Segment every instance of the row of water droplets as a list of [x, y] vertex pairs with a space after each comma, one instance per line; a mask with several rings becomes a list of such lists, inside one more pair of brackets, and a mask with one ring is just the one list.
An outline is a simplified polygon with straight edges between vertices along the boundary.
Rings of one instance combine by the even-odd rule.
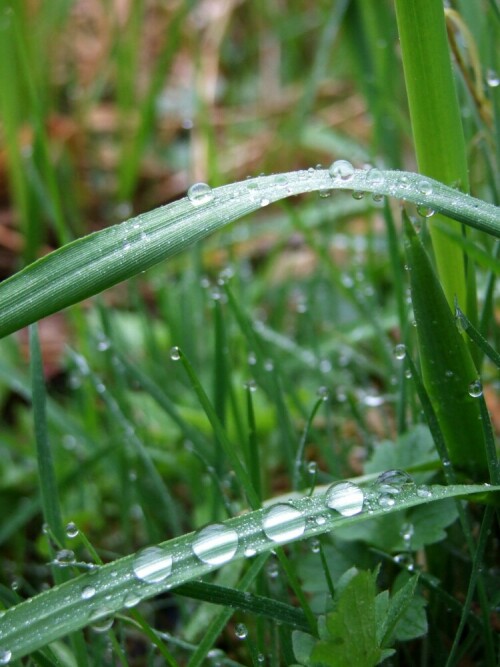
[[[333, 162], [328, 169], [328, 174], [337, 187], [344, 185], [348, 188], [351, 181], [353, 181], [357, 170], [348, 160], [340, 159]], [[188, 198], [193, 206], [200, 207], [213, 202], [215, 198], [215, 192], [207, 183], [199, 182], [190, 186], [187, 193]], [[376, 167], [365, 165], [364, 170], [366, 174], [365, 181], [367, 190], [377, 189], [385, 185], [396, 193], [395, 183], [387, 182], [383, 172]], [[397, 180], [397, 186], [404, 191], [415, 188], [418, 194], [427, 196], [433, 193], [433, 187], [431, 181], [423, 177], [413, 186], [406, 174], [402, 173]], [[257, 198], [261, 207], [267, 206], [270, 202], [269, 196], [261, 194], [259, 179], [251, 179], [235, 191], [233, 196], [236, 197], [244, 191], [252, 196]], [[272, 183], [274, 189], [279, 196], [293, 194], [293, 190], [289, 186], [287, 174], [277, 174]], [[308, 179], [312, 179], [318, 172], [324, 170], [320, 164], [314, 168], [304, 169], [293, 174], [306, 184]], [[434, 210], [424, 205], [418, 205], [417, 211], [421, 217], [428, 218], [434, 214]], [[329, 197], [333, 190], [326, 183], [326, 187], [319, 190], [320, 197]], [[355, 199], [362, 199], [366, 193], [361, 190], [353, 190], [352, 195]], [[372, 197], [375, 202], [383, 201], [383, 195], [374, 191]], [[311, 181], [311, 190], [316, 189], [316, 180]]]
[[[168, 588], [169, 578], [173, 586], [186, 578], [174, 576], [183, 572], [192, 578], [196, 562], [208, 570], [229, 562], [237, 556], [251, 557], [264, 550], [305, 537], [320, 534], [343, 518], [349, 518], [360, 514], [391, 510], [411, 495], [426, 499], [432, 496], [432, 490], [424, 485], [417, 486], [410, 475], [401, 470], [390, 470], [381, 474], [371, 486], [362, 487], [350, 481], [337, 482], [329, 486], [325, 493], [306, 498], [276, 503], [262, 510], [234, 520], [231, 525], [214, 523], [204, 527], [172, 549], [167, 546], [150, 546], [141, 551], [132, 559], [131, 574], [140, 586], [126, 591], [120, 605], [128, 609], [139, 603], [142, 598], [149, 596], [148, 587], [155, 584], [162, 585], [152, 593]], [[106, 596], [98, 595], [100, 589], [99, 578], [94, 579], [100, 568], [88, 572], [88, 578], [80, 593], [81, 600], [91, 604], [94, 598], [99, 597], [100, 603], [90, 609], [89, 619], [95, 631], [104, 632], [111, 627], [116, 610], [116, 602], [110, 593]], [[9, 663], [12, 656], [11, 650], [0, 646], [0, 665]], [[68, 534], [75, 535], [78, 529], [73, 523], [67, 526]], [[112, 569], [110, 576], [117, 580], [118, 572]], [[110, 607], [105, 607], [108, 599]]]

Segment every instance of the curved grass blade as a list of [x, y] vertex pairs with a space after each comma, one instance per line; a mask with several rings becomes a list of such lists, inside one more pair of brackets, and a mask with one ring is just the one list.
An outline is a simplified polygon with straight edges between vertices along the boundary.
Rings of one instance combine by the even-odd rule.
[[[148, 598], [202, 576], [216, 569], [229, 560], [265, 553], [279, 545], [328, 532], [338, 526], [359, 522], [367, 518], [447, 498], [477, 494], [485, 495], [500, 489], [494, 486], [470, 485], [438, 486], [426, 487], [423, 494], [416, 484], [407, 484], [389, 510], [377, 504], [381, 495], [376, 484], [363, 490], [364, 506], [356, 515], [346, 512], [342, 515], [333, 508], [328, 491], [297, 499], [287, 504], [279, 503], [224, 521], [224, 528], [237, 536], [230, 558], [223, 557], [224, 549], [220, 542], [203, 559], [197, 556], [194, 548], [197, 535], [190, 533], [163, 543], [149, 550], [130, 555], [88, 572], [25, 601], [6, 611], [0, 618], [0, 649], [11, 652], [12, 659], [16, 660], [67, 634], [110, 616], [127, 607], [132, 599], [136, 602]], [[278, 506], [282, 523], [269, 522], [271, 512], [275, 512]], [[26, 633], [27, 623], [31, 633]]]
[[260, 177], [206, 191], [203, 197], [188, 197], [72, 242], [35, 262], [0, 284], [0, 338], [31, 323], [100, 292], [147, 269], [179, 252], [223, 226], [268, 204], [290, 196], [308, 192], [341, 189], [387, 195], [438, 211], [454, 219], [500, 237], [500, 211], [497, 207], [454, 190], [436, 181], [412, 173], [372, 169], [368, 171], [356, 170], [340, 176], [332, 176], [329, 170], [310, 170]]

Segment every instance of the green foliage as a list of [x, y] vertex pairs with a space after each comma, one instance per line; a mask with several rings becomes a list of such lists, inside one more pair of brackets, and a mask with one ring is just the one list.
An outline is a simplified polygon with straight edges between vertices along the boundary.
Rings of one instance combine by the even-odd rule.
[[339, 586], [334, 603], [334, 609], [319, 620], [319, 639], [295, 630], [293, 637], [295, 657], [300, 664], [310, 667], [347, 667], [354, 664], [364, 667], [373, 667], [394, 653], [392, 647], [395, 641], [408, 641], [425, 634], [427, 627], [424, 607], [425, 599], [415, 594], [418, 576], [411, 577], [391, 595], [388, 590], [377, 593], [376, 583], [378, 572], [350, 570], [346, 572]]

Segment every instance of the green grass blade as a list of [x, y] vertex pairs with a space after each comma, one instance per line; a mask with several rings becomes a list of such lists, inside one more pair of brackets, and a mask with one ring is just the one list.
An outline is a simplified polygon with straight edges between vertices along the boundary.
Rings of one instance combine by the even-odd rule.
[[[190, 533], [158, 545], [153, 555], [156, 564], [162, 566], [149, 572], [154, 576], [148, 577], [146, 565], [153, 566], [147, 554], [132, 554], [86, 573], [38, 595], [7, 610], [0, 620], [0, 646], [12, 652], [12, 659], [18, 659], [55, 640], [123, 609], [130, 598], [145, 599], [204, 575], [220, 567], [221, 563], [215, 564], [198, 559], [193, 550], [194, 535]], [[364, 509], [357, 515], [343, 516], [331, 508], [323, 491], [310, 497], [303, 497], [293, 500], [293, 518], [283, 526], [283, 538], [279, 544], [307, 538], [331, 531], [337, 526], [347, 525], [392, 512], [447, 498], [463, 497], [472, 494], [485, 498], [492, 492], [500, 491], [500, 487], [479, 485], [431, 486], [431, 496], [421, 497], [418, 485], [406, 485], [392, 508]], [[236, 532], [239, 537], [234, 558], [243, 558], [247, 553], [264, 554], [276, 548], [277, 542], [267, 537], [263, 530], [263, 524], [270, 507], [226, 520], [224, 526]], [[376, 486], [364, 492], [370, 496], [372, 508], [379, 495]], [[259, 558], [246, 574], [244, 580], [258, 563]], [[30, 626], [29, 636], [25, 630], [27, 622]]]
[[34, 324], [29, 327], [32, 376], [32, 394], [35, 438], [37, 449], [37, 456], [43, 516], [51, 533], [57, 540], [60, 546], [65, 544], [65, 534], [59, 502], [59, 494], [48, 431], [46, 416], [46, 393], [40, 345], [38, 334], [38, 326]]
[[476, 368], [465, 342], [458, 330], [442, 289], [420, 239], [409, 221], [405, 219], [406, 244], [413, 306], [421, 355], [422, 378], [445, 440], [449, 460], [455, 467], [481, 477], [487, 469], [484, 438], [480, 417], [479, 404], [473, 387], [478, 380]]
[[470, 197], [430, 179], [423, 181], [421, 176], [404, 172], [356, 170], [346, 178], [332, 177], [328, 170], [312, 170], [257, 178], [211, 190], [204, 204], [196, 205], [186, 198], [77, 240], [35, 262], [0, 285], [0, 336], [4, 336], [30, 323], [100, 292], [147, 269], [179, 252], [230, 222], [275, 201], [297, 194], [330, 189], [349, 189], [387, 195], [440, 211], [449, 216], [500, 237], [500, 212], [497, 207]]
[[469, 337], [488, 358], [500, 369], [500, 355], [488, 342], [484, 337], [472, 324], [457, 304], [455, 310], [455, 315], [460, 326], [466, 333]]

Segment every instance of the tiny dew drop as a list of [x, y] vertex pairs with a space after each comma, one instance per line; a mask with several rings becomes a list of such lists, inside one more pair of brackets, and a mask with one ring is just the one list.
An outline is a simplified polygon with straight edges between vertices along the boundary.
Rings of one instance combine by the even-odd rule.
[[110, 611], [105, 609], [96, 609], [91, 615], [91, 619], [96, 616], [96, 620], [92, 622], [91, 629], [98, 633], [102, 633], [106, 632], [111, 629], [114, 621], [114, 617], [112, 616]]
[[475, 380], [469, 384], [468, 391], [469, 395], [474, 398], [478, 398], [482, 396], [483, 392], [483, 390], [481, 380], [477, 379]]
[[338, 178], [343, 181], [346, 182], [352, 179], [355, 171], [353, 165], [349, 161], [345, 160], [337, 160], [332, 163], [329, 169], [329, 173], [332, 178]]
[[200, 182], [192, 185], [188, 190], [187, 196], [191, 203], [195, 206], [200, 206], [206, 204], [210, 202], [214, 199], [214, 195], [212, 189], [208, 184]]
[[311, 542], [311, 549], [312, 553], [316, 553], [315, 554], [320, 552], [320, 541], [317, 539], [313, 539]]
[[95, 587], [91, 586], [87, 586], [83, 588], [81, 593], [81, 597], [83, 600], [87, 600], [93, 598], [96, 593], [96, 591]]
[[327, 198], [331, 196], [332, 194], [332, 190], [330, 189], [322, 189], [320, 190], [319, 191], [319, 197], [322, 198]]
[[71, 565], [75, 563], [75, 555], [73, 551], [68, 549], [63, 549], [58, 551], [53, 562], [53, 564], [57, 565], [61, 567], [65, 567]]
[[316, 461], [309, 461], [307, 465], [307, 472], [312, 476], [316, 475], [317, 473], [318, 466]]
[[192, 549], [195, 555], [202, 561], [211, 565], [219, 565], [230, 561], [236, 553], [238, 546], [238, 534], [233, 529], [229, 528], [222, 524], [212, 524], [202, 529], [195, 535], [192, 545]]
[[140, 602], [141, 598], [137, 594], [130, 592], [124, 596], [123, 603], [126, 608], [132, 608], [136, 606]]
[[170, 350], [170, 358], [174, 361], [176, 361], [180, 360], [181, 354], [180, 348], [176, 346], [173, 346]]
[[432, 491], [430, 487], [426, 485], [420, 485], [417, 489], [416, 493], [418, 497], [423, 498], [428, 498], [432, 497]]
[[271, 562], [266, 569], [266, 573], [269, 579], [275, 579], [278, 577], [279, 573], [279, 568], [277, 563], [273, 562]]
[[255, 380], [254, 379], [250, 379], [243, 384], [244, 388], [253, 393], [257, 391], [257, 384]]
[[327, 507], [338, 512], [343, 516], [353, 516], [361, 512], [363, 508], [364, 497], [364, 493], [362, 489], [356, 485], [350, 482], [339, 482], [331, 485], [326, 492], [325, 501]]
[[7, 665], [10, 661], [12, 657], [12, 653], [10, 650], [4, 649], [0, 649], [0, 665]]
[[322, 387], [319, 387], [316, 393], [318, 397], [319, 398], [325, 402], [329, 400], [330, 394], [328, 387], [324, 386], [320, 386]]
[[243, 640], [247, 638], [248, 634], [248, 630], [245, 624], [241, 623], [240, 623], [235, 626], [235, 634], [238, 639]]
[[356, 200], [361, 200], [364, 198], [365, 194], [363, 191], [355, 190], [353, 191], [352, 192], [352, 197]]
[[372, 168], [367, 172], [366, 181], [372, 186], [378, 186], [384, 184], [384, 177], [381, 171], [377, 168]]
[[396, 345], [393, 351], [394, 357], [398, 360], [403, 360], [406, 356], [406, 346], [403, 344], [399, 344], [397, 345]]
[[298, 538], [304, 533], [305, 527], [305, 519], [301, 512], [288, 504], [277, 504], [269, 508], [265, 513], [262, 524], [264, 532], [269, 539], [277, 543], [281, 543]]
[[134, 574], [136, 578], [147, 583], [157, 583], [162, 581], [168, 577], [171, 573], [173, 560], [171, 555], [164, 548], [153, 546], [155, 547], [149, 547], [139, 552], [135, 558], [132, 566]]
[[251, 547], [247, 547], [244, 552], [245, 557], [249, 558], [255, 556], [256, 554], [257, 553], [255, 548]]
[[259, 201], [261, 207], [265, 207], [269, 205], [270, 204], [270, 200], [267, 198], [263, 198]]

